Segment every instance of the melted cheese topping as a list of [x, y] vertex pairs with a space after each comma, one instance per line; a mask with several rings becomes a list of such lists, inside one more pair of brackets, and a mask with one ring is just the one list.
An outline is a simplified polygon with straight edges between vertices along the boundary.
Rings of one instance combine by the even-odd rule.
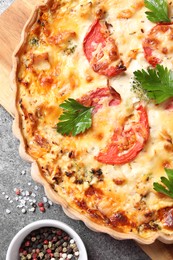
[[[150, 130], [150, 137], [144, 148], [132, 162], [121, 165], [111, 165], [99, 163], [95, 158], [100, 150], [104, 148], [110, 140], [115, 128], [122, 125], [125, 119], [133, 114], [134, 108], [140, 100], [131, 88], [133, 72], [138, 69], [146, 69], [149, 65], [145, 59], [142, 44], [148, 33], [155, 25], [146, 19], [143, 1], [108, 0], [102, 1], [77, 0], [73, 1], [58, 1], [54, 0], [51, 6], [45, 7], [39, 11], [38, 20], [30, 29], [24, 51], [20, 54], [17, 78], [18, 86], [17, 104], [22, 128], [22, 133], [25, 139], [27, 152], [37, 161], [42, 173], [58, 195], [64, 198], [71, 207], [85, 215], [94, 222], [124, 233], [132, 232], [144, 238], [150, 237], [160, 229], [166, 234], [173, 234], [173, 226], [168, 225], [165, 216], [170, 216], [171, 212], [165, 209], [173, 208], [173, 199], [159, 194], [153, 190], [153, 182], [158, 182], [161, 176], [165, 176], [164, 166], [173, 167], [173, 127], [172, 112], [165, 109], [163, 105], [156, 106], [152, 102], [144, 104], [147, 108]], [[107, 87], [107, 78], [94, 72], [84, 54], [83, 47], [83, 40], [89, 28], [95, 19], [103, 19], [110, 25], [111, 37], [115, 40], [122, 60], [127, 68], [126, 72], [109, 80], [109, 84], [121, 95], [122, 103], [116, 106], [107, 106], [107, 100], [103, 99], [103, 107], [94, 115], [92, 128], [83, 134], [75, 137], [63, 136], [56, 131], [56, 125], [62, 111], [59, 105], [68, 98], [78, 99], [90, 91]], [[163, 65], [167, 65], [166, 58]], [[168, 64], [172, 68], [172, 62]]]

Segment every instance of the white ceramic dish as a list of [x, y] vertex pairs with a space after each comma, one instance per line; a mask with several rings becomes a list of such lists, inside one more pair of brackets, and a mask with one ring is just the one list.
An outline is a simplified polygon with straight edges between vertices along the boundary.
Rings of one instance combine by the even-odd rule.
[[77, 233], [70, 227], [66, 224], [62, 222], [55, 220], [48, 219], [44, 220], [41, 220], [33, 222], [30, 224], [26, 226], [18, 232], [12, 240], [9, 246], [6, 257], [6, 260], [18, 260], [19, 258], [18, 254], [19, 250], [19, 248], [22, 242], [27, 235], [34, 230], [38, 229], [42, 227], [54, 227], [62, 229], [64, 231], [69, 234], [69, 236], [73, 238], [75, 241], [78, 247], [80, 253], [79, 260], [88, 260], [86, 249], [83, 242]]

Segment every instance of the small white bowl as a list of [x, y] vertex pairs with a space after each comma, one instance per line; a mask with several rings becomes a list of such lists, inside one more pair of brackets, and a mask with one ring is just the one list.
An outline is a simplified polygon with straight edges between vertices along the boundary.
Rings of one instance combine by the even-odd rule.
[[47, 219], [45, 220], [41, 220], [33, 222], [30, 224], [26, 226], [18, 232], [12, 240], [9, 246], [6, 257], [6, 260], [18, 260], [19, 258], [19, 249], [21, 245], [21, 244], [26, 236], [33, 231], [42, 227], [55, 227], [60, 229], [66, 232], [70, 237], [74, 239], [76, 243], [79, 250], [80, 255], [78, 260], [88, 260], [86, 249], [83, 242], [77, 233], [70, 227], [66, 224], [62, 222], [55, 220]]

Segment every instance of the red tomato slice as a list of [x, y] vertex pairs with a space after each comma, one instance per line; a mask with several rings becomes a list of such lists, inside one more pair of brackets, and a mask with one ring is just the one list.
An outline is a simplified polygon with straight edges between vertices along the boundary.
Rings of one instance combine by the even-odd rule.
[[135, 159], [138, 154], [143, 148], [149, 137], [149, 127], [147, 113], [145, 108], [141, 105], [136, 109], [137, 116], [136, 114], [136, 117], [140, 117], [138, 121], [129, 121], [129, 120], [125, 123], [123, 127], [118, 128], [115, 130], [110, 143], [105, 150], [106, 151], [102, 151], [94, 158], [100, 162], [108, 164], [116, 165], [128, 163]]
[[168, 99], [165, 103], [164, 106], [165, 109], [172, 112], [173, 110], [173, 98]]
[[172, 49], [173, 41], [173, 24], [169, 24], [171, 23], [167, 24], [158, 24], [152, 28], [147, 37], [144, 41], [143, 44], [143, 46], [145, 57], [149, 64], [150, 64], [154, 67], [162, 62], [162, 59], [166, 56], [167, 58], [170, 54], [170, 58], [173, 54], [173, 47]]
[[102, 102], [104, 98], [107, 98], [108, 105], [111, 106], [116, 106], [120, 104], [121, 102], [121, 97], [119, 93], [114, 90], [114, 89], [110, 87], [111, 88], [99, 88], [95, 90], [90, 92], [78, 100], [79, 102], [85, 106], [94, 106], [93, 113], [96, 113], [101, 107], [102, 109]]
[[91, 26], [89, 30], [84, 39], [83, 46], [84, 52], [86, 57], [90, 63], [94, 71], [102, 75], [104, 75], [108, 77], [112, 77], [117, 75], [126, 70], [126, 68], [123, 64], [122, 60], [121, 60], [119, 55], [117, 46], [113, 38], [111, 36], [110, 38], [110, 33], [105, 23], [101, 23], [100, 20], [96, 20]]

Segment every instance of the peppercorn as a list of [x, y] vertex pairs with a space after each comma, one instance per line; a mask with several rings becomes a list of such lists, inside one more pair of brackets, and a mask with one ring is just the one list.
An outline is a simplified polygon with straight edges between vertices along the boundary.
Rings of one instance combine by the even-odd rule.
[[44, 240], [43, 244], [44, 243], [46, 245], [50, 242], [48, 240]]
[[58, 258], [60, 255], [58, 252], [55, 252], [54, 255], [54, 257]]
[[26, 247], [30, 246], [30, 241], [26, 241], [25, 245]]
[[52, 240], [53, 242], [57, 242], [58, 239], [55, 235]]
[[43, 202], [39, 202], [38, 205], [40, 207], [44, 207], [44, 206]]
[[58, 230], [57, 233], [58, 236], [61, 236], [62, 235], [62, 231], [60, 230]]
[[39, 208], [40, 212], [45, 212], [45, 208], [43, 207], [41, 207]]
[[71, 259], [77, 260], [79, 257], [79, 251], [75, 242], [67, 233], [57, 228], [52, 227], [48, 228], [49, 227], [45, 227], [37, 230], [32, 231], [24, 240], [21, 245], [19, 251], [19, 259], [21, 260], [25, 260], [29, 259], [34, 260], [42, 259], [46, 260]]

